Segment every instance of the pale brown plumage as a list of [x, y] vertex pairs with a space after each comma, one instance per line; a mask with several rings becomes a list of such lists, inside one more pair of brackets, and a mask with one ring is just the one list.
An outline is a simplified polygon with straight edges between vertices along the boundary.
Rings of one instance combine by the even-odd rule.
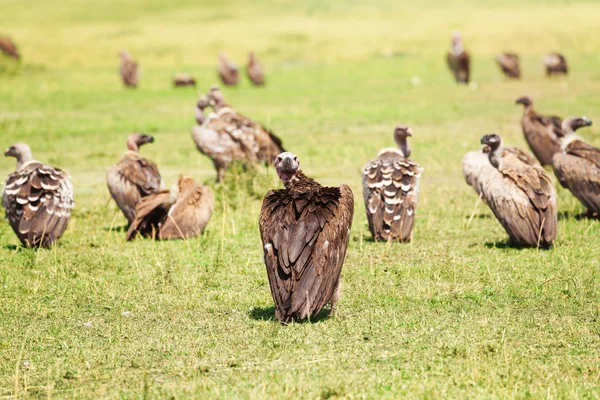
[[296, 156], [291, 153], [282, 153], [275, 160], [276, 171], [286, 187], [282, 190], [273, 190], [267, 193], [264, 199], [259, 220], [259, 224], [264, 252], [264, 258], [271, 291], [275, 305], [277, 318], [283, 323], [307, 318], [320, 312], [327, 303], [332, 303], [331, 314], [335, 313], [336, 306], [340, 292], [340, 274], [349, 240], [354, 208], [353, 194], [350, 188], [344, 184], [339, 187], [324, 187], [302, 173]]
[[250, 52], [248, 62], [246, 66], [246, 70], [249, 80], [255, 85], [263, 85], [265, 82], [264, 74], [262, 66], [256, 57], [254, 52]]
[[522, 119], [522, 127], [524, 136], [531, 150], [542, 165], [552, 165], [552, 158], [554, 154], [560, 151], [560, 146], [558, 138], [561, 132], [562, 118], [555, 116], [548, 116], [537, 113], [534, 109], [532, 99], [526, 95], [516, 100], [516, 104], [522, 104], [524, 107], [524, 113]]
[[546, 72], [547, 76], [555, 75], [559, 75], [561, 74], [566, 75], [568, 72], [568, 68], [567, 63], [565, 58], [562, 54], [558, 53], [549, 53], [544, 57], [543, 62]]
[[237, 67], [233, 63], [229, 61], [227, 57], [224, 53], [219, 53], [219, 60], [218, 73], [221, 80], [224, 85], [233, 86], [237, 85], [239, 81], [239, 72]]
[[184, 239], [200, 235], [204, 230], [209, 221], [213, 211], [214, 199], [212, 190], [195, 182], [191, 177], [180, 177], [177, 184], [169, 191], [161, 191], [145, 197], [138, 203], [136, 210], [136, 217], [129, 228], [126, 236], [126, 240], [132, 240], [139, 234], [146, 237], [151, 237], [157, 240]]
[[481, 143], [490, 147], [489, 159], [492, 166], [497, 170], [499, 174], [481, 174], [478, 178], [478, 183], [485, 201], [508, 234], [513, 245], [522, 246], [547, 248], [553, 245], [556, 236], [557, 222], [556, 194], [550, 178], [546, 172], [541, 166], [529, 165], [520, 161], [518, 157], [502, 148], [502, 139], [497, 134], [488, 134], [481, 138]]
[[416, 163], [408, 158], [410, 154], [410, 148], [407, 141], [407, 137], [412, 136], [412, 129], [405, 125], [399, 125], [395, 128], [394, 136], [399, 148], [387, 148], [380, 151], [376, 159], [368, 162], [362, 169], [363, 192], [366, 212], [371, 234], [374, 240], [407, 242], [411, 240], [417, 204], [420, 180], [423, 169]]
[[194, 86], [196, 85], [196, 81], [195, 78], [188, 74], [183, 74], [179, 73], [181, 74], [176, 74], [173, 80], [173, 84], [175, 87]]
[[500, 67], [503, 73], [509, 78], [519, 79], [521, 75], [520, 67], [520, 63], [519, 56], [515, 53], [506, 52], [506, 53], [499, 54], [496, 58], [496, 60]]
[[41, 163], [33, 159], [30, 148], [26, 144], [18, 143], [8, 148], [5, 152], [5, 156], [11, 156], [17, 158], [17, 170], [7, 177], [3, 191], [2, 202], [8, 220], [12, 228], [23, 245], [27, 247], [47, 247], [59, 240], [66, 228], [74, 205], [73, 196], [73, 189], [68, 175], [61, 170]]
[[447, 55], [447, 63], [457, 83], [463, 83], [468, 84], [470, 79], [470, 61], [469, 54], [464, 49], [461, 35], [458, 33], [454, 33], [452, 39], [451, 50]]
[[16, 60], [20, 60], [20, 55], [16, 46], [14, 42], [9, 38], [4, 36], [0, 36], [0, 51], [2, 52], [9, 57], [13, 58]]
[[127, 144], [128, 151], [123, 156], [120, 161], [109, 170], [106, 177], [108, 189], [112, 197], [127, 219], [129, 224], [133, 221], [136, 215], [136, 206], [141, 199], [146, 196], [161, 190], [162, 180], [157, 165], [153, 162], [142, 157], [139, 153], [139, 147], [145, 144], [154, 142], [154, 137], [135, 133], [128, 137]]
[[139, 78], [139, 70], [137, 62], [134, 61], [131, 56], [127, 51], [120, 51], [119, 54], [121, 61], [120, 72], [123, 83], [126, 87], [130, 87], [133, 88], [137, 87]]

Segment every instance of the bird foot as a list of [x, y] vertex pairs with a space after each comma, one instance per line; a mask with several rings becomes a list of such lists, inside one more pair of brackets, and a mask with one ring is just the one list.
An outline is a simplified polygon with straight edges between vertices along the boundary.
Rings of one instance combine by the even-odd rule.
[[576, 217], [576, 219], [598, 219], [598, 215], [593, 212], [594, 211], [588, 210], [586, 212], [579, 214]]

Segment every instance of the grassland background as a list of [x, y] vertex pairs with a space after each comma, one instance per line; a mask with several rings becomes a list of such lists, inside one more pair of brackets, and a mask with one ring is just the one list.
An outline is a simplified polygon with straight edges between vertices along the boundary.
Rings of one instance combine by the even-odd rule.
[[[0, 146], [27, 141], [38, 158], [70, 171], [76, 190], [76, 208], [67, 231], [57, 248], [39, 251], [21, 249], [7, 222], [0, 223], [0, 397], [243, 398], [395, 398], [399, 396], [430, 398], [600, 398], [600, 316], [598, 223], [574, 218], [583, 209], [569, 193], [558, 187], [560, 215], [558, 240], [553, 251], [519, 250], [506, 247], [504, 232], [491, 214], [463, 181], [459, 162], [466, 151], [477, 149], [482, 133], [500, 132], [508, 143], [525, 147], [520, 130], [521, 109], [513, 101], [523, 93], [533, 96], [540, 112], [598, 117], [600, 81], [600, 3], [560, 1], [375, 1], [365, 4], [354, 1], [234, 1], [0, 1], [0, 33], [10, 34], [18, 43], [24, 59], [19, 66], [0, 56]], [[232, 174], [224, 186], [216, 186], [211, 162], [196, 151], [190, 138], [196, 95], [216, 82], [215, 53], [225, 51], [241, 65], [249, 49], [256, 50], [267, 68], [268, 86], [256, 89], [243, 80], [239, 88], [225, 89], [226, 98], [242, 112], [270, 126], [299, 157], [305, 171], [325, 184], [351, 184], [357, 205], [343, 279], [339, 318], [282, 327], [275, 321], [256, 223], [263, 193], [279, 184], [273, 171], [260, 169], [254, 177]], [[141, 152], [157, 162], [168, 186], [181, 172], [212, 185], [217, 195], [216, 209], [205, 236], [184, 242], [124, 241], [124, 220], [110, 199], [103, 180], [108, 167], [120, 158], [126, 135], [134, 130], [154, 135], [157, 142]], [[389, 245], [370, 242], [361, 198], [360, 167], [382, 147], [392, 145], [392, 127], [401, 122], [414, 127], [412, 158], [425, 167], [413, 243]], [[460, 29], [472, 54], [477, 91], [454, 85], [443, 61], [451, 30]], [[123, 90], [117, 74], [117, 52], [126, 47], [143, 66], [140, 88]], [[540, 63], [544, 52], [564, 51], [572, 71], [567, 79], [545, 79]], [[521, 53], [524, 80], [506, 81], [492, 59], [503, 49]], [[198, 89], [173, 89], [169, 82], [176, 72], [189, 72], [198, 78]], [[597, 126], [583, 132], [587, 140], [600, 146]], [[2, 176], [14, 170], [14, 159], [0, 161]], [[412, 76], [419, 76], [421, 85], [411, 85]]]

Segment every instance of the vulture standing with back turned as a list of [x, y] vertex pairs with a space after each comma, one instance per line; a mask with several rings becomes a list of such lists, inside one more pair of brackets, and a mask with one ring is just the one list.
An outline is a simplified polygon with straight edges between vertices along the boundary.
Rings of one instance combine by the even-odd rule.
[[522, 104], [524, 107], [524, 113], [522, 119], [522, 127], [523, 133], [528, 144], [533, 153], [543, 166], [548, 165], [552, 165], [552, 158], [554, 154], [560, 151], [560, 144], [558, 138], [561, 132], [562, 118], [555, 116], [547, 116], [539, 114], [534, 110], [532, 99], [526, 95], [516, 100], [516, 104]]
[[520, 63], [519, 56], [515, 53], [506, 52], [498, 55], [496, 59], [503, 73], [509, 78], [519, 79], [521, 74], [520, 69]]
[[324, 187], [302, 173], [297, 156], [287, 151], [277, 156], [275, 163], [276, 170], [286, 189], [281, 190], [272, 190], [265, 195], [259, 219], [259, 224], [263, 245], [265, 262], [271, 291], [275, 305], [277, 317], [283, 324], [317, 315], [327, 303], [331, 303], [331, 315], [335, 313], [336, 305], [340, 295], [340, 275], [349, 240], [354, 208], [353, 193], [346, 184], [339, 187]]
[[126, 87], [130, 87], [133, 88], [137, 87], [139, 76], [138, 64], [132, 58], [130, 54], [126, 51], [120, 51], [119, 54], [121, 61], [120, 72], [123, 83]]
[[399, 125], [395, 128], [394, 138], [399, 148], [385, 148], [380, 151], [376, 159], [368, 162], [362, 169], [363, 192], [367, 217], [371, 234], [374, 240], [409, 242], [411, 239], [415, 216], [421, 175], [423, 168], [408, 158], [410, 154], [410, 148], [406, 138], [412, 135], [412, 129], [405, 125]]
[[470, 59], [468, 54], [464, 49], [460, 33], [456, 32], [453, 35], [451, 45], [451, 50], [447, 55], [447, 63], [454, 76], [457, 83], [461, 83], [468, 84], [470, 77]]
[[567, 63], [565, 58], [562, 54], [558, 53], [549, 53], [544, 57], [543, 62], [546, 72], [546, 76], [557, 75], [566, 75], [568, 72], [568, 68]]
[[10, 38], [4, 36], [0, 36], [0, 51], [7, 55], [7, 56], [15, 59], [16, 60], [20, 60], [20, 55], [15, 44], [14, 43]]
[[234, 86], [238, 84], [239, 80], [239, 72], [237, 66], [230, 62], [227, 57], [224, 53], [219, 53], [219, 60], [218, 73], [221, 80], [223, 84], [230, 86]]
[[65, 230], [74, 204], [73, 197], [73, 189], [68, 175], [61, 170], [41, 163], [33, 159], [30, 147], [22, 142], [9, 147], [5, 152], [5, 156], [15, 157], [17, 161], [17, 170], [7, 177], [3, 191], [2, 202], [6, 212], [6, 216], [12, 228], [23, 245], [27, 247], [46, 247], [51, 245], [61, 237]]
[[246, 66], [246, 70], [249, 80], [255, 85], [263, 85], [265, 82], [264, 74], [262, 66], [257, 59], [254, 52], [249, 52], [249, 58], [248, 62]]

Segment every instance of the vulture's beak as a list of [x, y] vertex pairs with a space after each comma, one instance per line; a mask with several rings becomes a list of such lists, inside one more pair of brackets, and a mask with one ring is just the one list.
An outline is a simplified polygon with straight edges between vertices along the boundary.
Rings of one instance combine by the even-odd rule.
[[592, 126], [593, 122], [589, 118], [585, 117], [583, 117], [583, 118], [585, 125], [583, 126]]
[[4, 156], [7, 157], [11, 156], [11, 152], [10, 148], [7, 148], [4, 153]]

